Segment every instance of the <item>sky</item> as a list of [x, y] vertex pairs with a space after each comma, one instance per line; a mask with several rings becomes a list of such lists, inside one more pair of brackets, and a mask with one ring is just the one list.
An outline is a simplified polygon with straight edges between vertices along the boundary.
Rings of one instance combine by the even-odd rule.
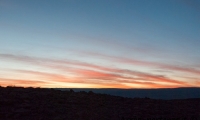
[[166, 88], [189, 87], [200, 87], [200, 0], [0, 0], [0, 86], [7, 86], [40, 87], [55, 88]]

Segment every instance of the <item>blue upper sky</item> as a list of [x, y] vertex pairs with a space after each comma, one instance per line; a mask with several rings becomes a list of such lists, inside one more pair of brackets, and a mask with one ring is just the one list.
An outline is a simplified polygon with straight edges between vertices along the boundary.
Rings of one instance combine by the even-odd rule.
[[93, 87], [140, 88], [161, 88], [191, 86], [200, 86], [200, 0], [0, 0], [0, 85], [7, 85], [31, 86], [50, 87]]

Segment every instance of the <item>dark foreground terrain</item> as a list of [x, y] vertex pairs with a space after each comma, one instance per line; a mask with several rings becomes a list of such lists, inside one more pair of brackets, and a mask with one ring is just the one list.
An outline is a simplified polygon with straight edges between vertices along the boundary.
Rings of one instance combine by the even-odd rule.
[[66, 91], [62, 91], [53, 89], [31, 88], [9, 87], [0, 87], [0, 120], [138, 120], [136, 119], [160, 120], [168, 118], [172, 119], [191, 119], [196, 120], [200, 119], [200, 98], [192, 99], [168, 100], [163, 100], [144, 98], [126, 98], [114, 96], [103, 94], [98, 94], [91, 92], [93, 91], [87, 92], [82, 91], [80, 92]]

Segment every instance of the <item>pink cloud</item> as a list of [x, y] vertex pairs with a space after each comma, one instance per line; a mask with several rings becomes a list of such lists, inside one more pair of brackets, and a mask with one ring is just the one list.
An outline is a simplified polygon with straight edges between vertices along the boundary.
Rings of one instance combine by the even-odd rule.
[[[127, 83], [144, 85], [149, 86], [163, 86], [157, 83], [162, 82], [173, 84], [179, 86], [191, 86], [188, 83], [180, 81], [165, 77], [164, 75], [155, 75], [153, 74], [136, 71], [129, 70], [117, 68], [111, 68], [97, 65], [78, 61], [64, 60], [47, 59], [41, 58], [32, 57], [24, 56], [19, 56], [7, 54], [0, 54], [0, 57], [17, 61], [24, 62], [29, 64], [36, 65], [55, 70], [60, 70], [68, 72], [73, 74], [74, 75], [73, 79], [72, 77], [68, 77], [60, 74], [55, 74], [43, 72], [36, 71], [20, 70], [16, 70], [24, 74], [34, 74], [40, 76], [44, 76], [50, 80], [51, 81], [63, 82], [70, 83], [89, 83], [100, 84], [111, 83], [116, 84]], [[65, 65], [79, 66], [79, 68], [75, 68], [66, 66]], [[124, 74], [129, 75], [129, 77], [124, 76]], [[115, 59], [119, 57], [114, 57]], [[85, 67], [84, 69], [81, 67]], [[147, 65], [149, 64], [144, 64]]]
[[134, 65], [143, 66], [150, 67], [154, 67], [164, 69], [168, 69], [173, 71], [186, 72], [194, 74], [198, 74], [198, 75], [200, 74], [200, 70], [199, 70], [192, 68], [183, 67], [179, 66], [166, 64], [162, 63], [152, 62], [145, 61], [129, 58], [120, 57], [108, 55], [97, 53], [91, 52], [87, 52], [83, 51], [82, 53], [80, 50], [78, 54], [80, 54], [92, 56], [98, 57], [114, 62], [119, 62], [125, 64]]
[[168, 78], [164, 77], [166, 76], [156, 75], [150, 74], [142, 72], [133, 71], [129, 70], [120, 70], [119, 72], [128, 74], [133, 75], [135, 75], [143, 79], [144, 81], [146, 78], [147, 82], [148, 80], [158, 82], [163, 82], [174, 83], [178, 84], [189, 85], [186, 83], [181, 81], [175, 80]]
[[79, 79], [71, 78], [68, 77], [60, 74], [51, 73], [43, 72], [36, 71], [24, 70], [14, 70], [15, 72], [19, 72], [23, 74], [30, 74], [38, 76], [40, 76], [42, 80], [42, 78], [46, 78], [48, 79], [45, 81], [51, 82], [55, 82], [53, 81], [59, 82], [78, 83], [84, 83], [85, 81], [80, 78]]
[[3, 86], [16, 86], [31, 87], [37, 87], [44, 86], [49, 82], [40, 81], [36, 80], [32, 80], [20, 79], [16, 79], [4, 78], [0, 78], [0, 85]]
[[[75, 76], [76, 77], [70, 78], [72, 77], [67, 77], [62, 75], [49, 73], [33, 71], [17, 70], [19, 72], [26, 74], [33, 74], [41, 76], [45, 76], [45, 77], [50, 79], [50, 81], [62, 82], [77, 83], [111, 83], [116, 84], [124, 83], [139, 84], [144, 85], [148, 84], [152, 85], [160, 85], [155, 83], [157, 82], [163, 82], [181, 85], [184, 86], [188, 86], [189, 84], [180, 81], [174, 80], [160, 76], [148, 74], [146, 73], [137, 72], [124, 70], [123, 71], [121, 70], [118, 72], [123, 73], [136, 75], [139, 79], [131, 77], [125, 77], [122, 75], [118, 74], [114, 74], [96, 71], [92, 70], [78, 69], [71, 69], [71, 72], [73, 72]], [[150, 82], [143, 82], [145, 81], [152, 81]]]
[[[103, 73], [94, 71], [82, 70], [77, 70], [73, 71], [78, 75], [80, 74], [84, 76], [81, 76], [72, 78], [64, 76], [59, 74], [55, 74], [43, 72], [34, 71], [22, 70], [16, 70], [14, 71], [26, 74], [32, 74], [47, 78], [49, 79], [45, 81], [22, 80], [10, 79], [0, 79], [1, 86], [2, 85], [13, 85], [32, 86], [46, 86], [44, 85], [52, 82], [77, 83], [88, 84], [92, 84], [106, 88], [132, 88], [131, 85], [129, 87], [129, 84], [134, 84], [141, 86], [141, 85], [145, 87], [146, 88], [152, 88], [175, 87], [179, 87], [184, 86], [184, 84], [172, 85], [163, 85], [153, 82], [155, 81], [149, 82], [143, 82], [137, 81], [131, 78], [129, 78], [123, 79], [123, 77], [116, 75]], [[107, 80], [108, 78], [112, 79], [108, 81]], [[99, 78], [97, 81], [96, 77]], [[126, 85], [124, 84], [122, 83], [126, 83]], [[100, 80], [101, 79], [103, 80]]]

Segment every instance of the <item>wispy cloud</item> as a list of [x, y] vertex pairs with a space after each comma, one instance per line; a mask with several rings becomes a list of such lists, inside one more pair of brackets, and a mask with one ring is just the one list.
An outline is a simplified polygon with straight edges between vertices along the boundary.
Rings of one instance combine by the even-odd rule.
[[[70, 35], [66, 35], [68, 36], [63, 38], [66, 39], [72, 39], [79, 40], [79, 42], [84, 42], [85, 44], [89, 44], [93, 46], [99, 47], [100, 46], [105, 46], [106, 49], [114, 50], [118, 50], [130, 53], [130, 51], [133, 51], [137, 53], [148, 55], [150, 54], [157, 55], [157, 53], [160, 53], [161, 49], [160, 49], [148, 44], [144, 44], [140, 43], [140, 45], [134, 46], [129, 45], [131, 44], [126, 44], [123, 42], [118, 42], [121, 41], [121, 40], [117, 38], [108, 37], [96, 36], [86, 35], [84, 34], [70, 33]], [[146, 36], [145, 40], [147, 38]]]
[[[34, 87], [41, 86], [46, 86], [54, 84], [54, 82], [58, 84], [59, 81], [61, 85], [62, 84], [71, 83], [75, 84], [79, 83], [84, 84], [93, 85], [93, 87], [98, 86], [104, 88], [131, 88], [136, 87], [134, 88], [139, 88], [142, 86], [145, 88], [163, 88], [167, 87], [168, 88], [179, 87], [183, 87], [183, 85], [164, 85], [151, 82], [141, 82], [137, 81], [121, 80], [114, 79], [107, 81], [105, 79], [101, 81], [100, 79], [96, 79], [92, 77], [86, 76], [89, 78], [86, 78], [88, 79], [79, 77], [71, 78], [65, 77], [61, 75], [42, 72], [33, 71], [21, 70], [15, 70], [16, 72], [20, 72], [26, 74], [33, 74], [49, 78], [49, 80], [42, 81], [36, 80], [20, 79], [2, 78], [0, 78], [0, 82], [2, 86], [14, 85], [19, 86], [26, 86], [26, 87], [30, 86]], [[134, 86], [131, 86], [133, 85], [134, 83]], [[130, 85], [131, 83], [132, 85]], [[138, 86], [140, 87], [137, 87]]]
[[126, 58], [122, 57], [114, 56], [103, 54], [91, 52], [82, 51], [78, 51], [80, 52], [76, 54], [79, 54], [93, 56], [108, 60], [114, 62], [119, 62], [125, 64], [134, 65], [143, 66], [150, 67], [154, 67], [162, 69], [166, 69], [174, 71], [185, 72], [189, 73], [196, 74], [200, 75], [200, 70], [199, 70], [192, 68], [183, 67], [174, 65], [167, 64], [155, 62], [151, 62], [147, 61], [139, 60], [131, 58]]
[[188, 85], [187, 83], [180, 81], [171, 79], [161, 75], [156, 75], [148, 73], [141, 72], [128, 70], [121, 70], [118, 72], [123, 73], [130, 74], [131, 75], [135, 75], [143, 79], [148, 81], [163, 82], [173, 83], [177, 84]]
[[[91, 85], [92, 83], [93, 87], [97, 86], [105, 88], [109, 88], [107, 87], [114, 88], [118, 87], [121, 88], [128, 88], [128, 86], [126, 85], [124, 85], [119, 82], [115, 82], [111, 81], [111, 82], [100, 81], [96, 79], [95, 81], [93, 77], [94, 76], [86, 76], [89, 74], [84, 74], [84, 76], [80, 77], [82, 76], [72, 77], [68, 77], [63, 75], [57, 74], [48, 73], [44, 72], [33, 71], [25, 70], [14, 70], [12, 71], [19, 72], [25, 74], [32, 74], [37, 76], [41, 76], [41, 78], [48, 78], [50, 79], [46, 80], [46, 83], [56, 82], [56, 83], [60, 82], [60, 84], [65, 83], [74, 83], [74, 84], [78, 83]], [[20, 81], [22, 80], [15, 80], [16, 81], [11, 84], [21, 84], [19, 85], [24, 84], [21, 82], [26, 82], [26, 80]], [[13, 80], [11, 79], [10, 79], [11, 83]], [[28, 80], [27, 80], [28, 81], [27, 83], [31, 82]], [[6, 83], [9, 84], [10, 82]], [[5, 80], [4, 78], [3, 80]], [[92, 79], [94, 80], [91, 80]]]
[[44, 86], [48, 83], [44, 81], [34, 80], [22, 79], [18, 79], [4, 78], [0, 78], [0, 82], [1, 86], [11, 86], [12, 85], [17, 86], [32, 87], [37, 87]]
[[[108, 84], [108, 86], [117, 85], [122, 85], [127, 84], [124, 86], [128, 86], [128, 84], [134, 84], [153, 87], [165, 87], [163, 86], [171, 87], [167, 84], [169, 84], [173, 86], [190, 86], [190, 84], [182, 81], [176, 80], [169, 78], [164, 75], [155, 75], [155, 74], [136, 71], [125, 69], [115, 68], [111, 68], [88, 63], [84, 62], [67, 60], [62, 60], [50, 59], [33, 57], [20, 55], [4, 54], [0, 54], [0, 58], [3, 58], [16, 61], [18, 62], [22, 62], [47, 68], [51, 70], [59, 70], [67, 72], [72, 74], [74, 77], [67, 76], [67, 74], [65, 75], [60, 74], [43, 72], [39, 71], [21, 70], [15, 70], [15, 72], [19, 72], [23, 74], [33, 74], [38, 76], [42, 76], [51, 81], [70, 83], [78, 83], [99, 84], [104, 84], [102, 85]], [[79, 67], [68, 67], [70, 66], [77, 66]], [[114, 57], [115, 60], [119, 57]], [[65, 66], [65, 65], [69, 65], [69, 66]], [[162, 85], [165, 83], [166, 85]]]
[[70, 78], [64, 75], [58, 74], [53, 73], [43, 72], [28, 70], [13, 70], [11, 71], [18, 72], [24, 74], [30, 74], [34, 75], [39, 76], [42, 78], [40, 79], [45, 78], [46, 81], [51, 82], [56, 82], [54, 81], [58, 82], [75, 83], [84, 83], [85, 81], [81, 79]]
[[186, 86], [190, 85], [184, 82], [174, 80], [159, 76], [142, 73], [130, 71], [127, 72], [127, 70], [122, 71], [122, 70], [119, 72], [124, 73], [124, 72], [132, 74], [137, 75], [138, 78], [140, 77], [140, 79], [139, 79], [131, 77], [125, 77], [122, 75], [116, 74], [112, 74], [90, 70], [80, 69], [74, 69], [71, 71], [73, 71], [76, 77], [67, 77], [59, 74], [55, 74], [42, 72], [34, 71], [21, 70], [17, 70], [15, 71], [20, 72], [26, 74], [33, 74], [41, 76], [45, 76], [45, 78], [49, 78], [50, 81], [62, 82], [69, 83], [76, 83], [101, 84], [107, 84], [111, 86], [112, 84], [115, 85], [119, 84], [120, 85], [123, 83], [129, 84], [134, 84], [141, 85], [149, 87], [152, 86], [156, 87], [163, 86], [161, 87], [168, 86], [169, 88], [169, 85], [163, 85], [156, 83], [158, 82], [162, 82], [169, 83], [173, 86]]
[[[113, 69], [107, 67], [101, 66], [96, 65], [87, 63], [86, 62], [82, 62], [75, 60], [71, 60], [67, 59], [63, 60], [52, 59], [44, 58], [33, 57], [21, 55], [5, 54], [0, 54], [0, 58], [5, 59], [13, 60], [15, 61], [32, 64], [37, 65], [47, 65], [48, 63], [53, 64], [66, 65], [71, 65], [76, 66], [87, 67], [95, 69], [103, 70], [108, 71]], [[56, 65], [54, 65], [55, 68]]]
[[32, 63], [38, 63], [38, 65], [40, 61], [41, 60], [33, 57], [32, 57], [21, 55], [7, 54], [0, 54], [0, 58], [2, 59], [6, 59], [13, 60], [20, 62], [21, 60], [21, 62]]

